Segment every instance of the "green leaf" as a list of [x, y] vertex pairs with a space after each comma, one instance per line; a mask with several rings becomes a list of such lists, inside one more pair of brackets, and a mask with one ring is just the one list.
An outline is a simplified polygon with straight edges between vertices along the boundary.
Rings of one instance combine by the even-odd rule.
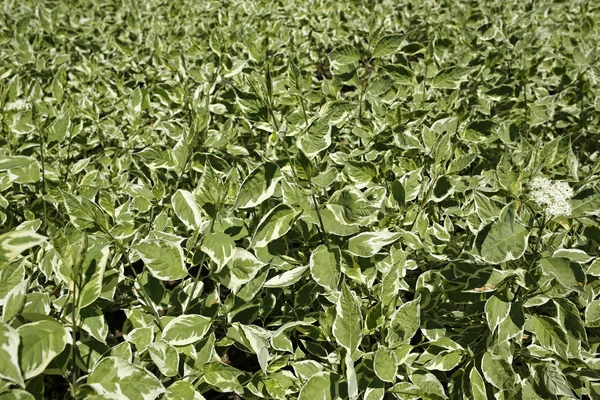
[[251, 208], [260, 204], [271, 197], [275, 193], [276, 185], [283, 177], [279, 167], [275, 164], [268, 162], [260, 165], [249, 174], [244, 181], [241, 186], [235, 202], [235, 208]]
[[172, 243], [168, 241], [160, 239], [148, 239], [130, 247], [137, 252], [152, 275], [159, 280], [175, 280], [185, 278], [188, 274], [184, 259], [183, 250], [179, 244]]
[[317, 399], [322, 400], [335, 400], [335, 384], [337, 380], [333, 378], [331, 373], [327, 372], [318, 372], [306, 381], [299, 393], [298, 400], [313, 400]]
[[516, 377], [514, 372], [509, 364], [505, 360], [494, 358], [490, 352], [486, 351], [483, 356], [481, 362], [481, 370], [486, 381], [497, 388], [503, 390], [513, 390], [516, 382]]
[[584, 286], [585, 280], [585, 275], [581, 266], [575, 263], [571, 263], [568, 259], [562, 258], [543, 258], [540, 263], [541, 268], [544, 273], [555, 278], [560, 284], [569, 289], [579, 289]]
[[247, 382], [250, 378], [247, 374], [235, 368], [219, 362], [213, 362], [203, 368], [203, 374], [202, 378], [206, 383], [222, 393], [233, 392], [240, 394], [244, 393], [244, 388]]
[[215, 273], [221, 271], [226, 264], [231, 260], [235, 246], [234, 240], [228, 235], [224, 233], [220, 233], [210, 233], [205, 236], [201, 246], [201, 250], [208, 255], [217, 266]]
[[375, 353], [373, 364], [375, 374], [383, 381], [394, 383], [396, 379], [396, 375], [397, 371], [398, 363], [395, 352], [391, 351], [391, 350], [384, 346], [380, 346]]
[[550, 112], [548, 106], [544, 104], [529, 104], [530, 113], [529, 124], [533, 127], [540, 125], [546, 122], [550, 119]]
[[267, 369], [270, 358], [269, 349], [269, 344], [268, 340], [270, 335], [267, 331], [257, 326], [237, 324], [241, 329], [250, 349], [256, 354], [258, 361], [263, 373], [267, 374]]
[[357, 400], [359, 392], [358, 382], [353, 360], [350, 352], [346, 351], [344, 359], [346, 371], [346, 380], [348, 387], [348, 397], [353, 400]]
[[351, 45], [347, 45], [336, 48], [327, 56], [332, 64], [333, 65], [344, 65], [353, 63], [359, 60], [361, 56], [359, 51], [355, 47]]
[[377, 208], [368, 200], [362, 192], [354, 187], [347, 187], [334, 193], [326, 206], [333, 214], [338, 224], [349, 225], [367, 225], [371, 217], [377, 212]]
[[311, 275], [318, 284], [328, 290], [333, 291], [337, 290], [338, 285], [341, 274], [341, 252], [338, 246], [328, 248], [326, 245], [320, 245], [312, 252], [309, 263]]
[[126, 336], [126, 340], [136, 346], [137, 350], [145, 350], [148, 345], [151, 344], [154, 339], [154, 329], [150, 325], [145, 327], [138, 327], [131, 330]]
[[253, 280], [265, 264], [256, 258], [253, 254], [246, 250], [239, 248], [234, 248], [231, 259], [225, 268], [219, 273], [214, 276], [222, 283], [234, 293], [237, 293], [241, 286]]
[[552, 363], [545, 363], [541, 368], [541, 373], [543, 377], [543, 381], [545, 386], [549, 393], [559, 396], [566, 396], [569, 398], [577, 398], [573, 393], [570, 388], [570, 384], [565, 376], [557, 366]]
[[310, 159], [314, 158], [316, 155], [330, 146], [332, 142], [331, 135], [332, 126], [329, 122], [329, 118], [320, 118], [312, 122], [307, 132], [299, 136], [297, 142], [298, 148]]
[[199, 207], [195, 200], [194, 195], [188, 191], [179, 189], [174, 194], [171, 199], [171, 203], [178, 218], [190, 229], [198, 230], [202, 228], [204, 224], [204, 220]]
[[35, 400], [36, 398], [30, 393], [24, 390], [18, 389], [12, 389], [12, 390], [0, 393], [0, 400]]
[[446, 399], [448, 398], [445, 393], [442, 385], [436, 377], [436, 376], [431, 373], [422, 370], [418, 370], [410, 376], [413, 383], [419, 387], [419, 392], [422, 394], [426, 394], [427, 397], [434, 399]]
[[585, 326], [591, 328], [595, 328], [600, 327], [600, 300], [594, 300], [587, 305], [585, 312]]
[[67, 113], [63, 113], [57, 117], [53, 126], [48, 135], [48, 143], [57, 142], [62, 142], [65, 138], [68, 131], [71, 125], [71, 121]]
[[108, 232], [108, 224], [107, 217], [103, 210], [98, 205], [84, 197], [80, 196], [75, 196], [66, 192], [61, 192], [64, 200], [64, 204], [70, 219], [73, 224], [80, 229], [85, 230], [91, 230], [100, 228]]
[[152, 343], [147, 346], [147, 349], [152, 360], [162, 374], [168, 377], [172, 377], [178, 375], [179, 363], [179, 355], [176, 348], [169, 344], [161, 341]]
[[459, 89], [461, 84], [462, 83], [468, 81], [468, 76], [471, 71], [471, 68], [459, 67], [451, 67], [445, 69], [441, 71], [432, 79], [431, 84], [431, 88], [442, 89]]
[[508, 317], [501, 322], [498, 327], [498, 342], [501, 343], [508, 340], [513, 338], [522, 336], [525, 322], [525, 316], [522, 304], [514, 302], [510, 304], [510, 308]]
[[565, 258], [570, 261], [575, 262], [581, 264], [586, 264], [594, 258], [588, 254], [584, 251], [579, 249], [557, 249], [552, 255], [553, 258]]
[[567, 349], [568, 347], [566, 334], [557, 322], [549, 317], [541, 316], [531, 315], [536, 340], [538, 341], [540, 345], [548, 350], [553, 352], [566, 359], [567, 357]]
[[404, 35], [395, 34], [393, 35], [389, 35], [382, 38], [377, 42], [373, 51], [372, 57], [376, 58], [385, 56], [393, 54], [399, 51], [402, 46], [404, 42]]
[[81, 310], [81, 328], [85, 331], [92, 337], [103, 344], [108, 333], [108, 326], [105, 320], [103, 312], [101, 308], [98, 304], [94, 304]]
[[384, 230], [383, 231], [373, 232], [367, 232], [361, 233], [351, 238], [348, 242], [348, 247], [347, 251], [352, 254], [359, 257], [372, 257], [377, 253], [385, 246], [395, 242], [402, 237], [402, 233], [395, 233]]
[[10, 181], [23, 184], [40, 182], [40, 167], [38, 163], [34, 158], [22, 156], [4, 156], [2, 160], [0, 160], [0, 171], [4, 174], [7, 170]]
[[211, 325], [211, 318], [200, 315], [181, 315], [169, 321], [169, 322], [164, 328], [162, 335], [162, 340], [174, 346], [183, 346], [195, 343], [201, 340], [207, 333]]
[[501, 212], [501, 217], [497, 220], [486, 227], [477, 235], [476, 242], [476, 247], [483, 260], [492, 264], [499, 264], [504, 262], [521, 258], [526, 250], [529, 233], [529, 230], [522, 224], [516, 221], [513, 206], [510, 205]]
[[79, 308], [82, 309], [92, 304], [101, 294], [104, 274], [109, 255], [109, 246], [97, 245], [92, 247], [86, 252], [84, 260], [82, 264], [83, 286], [78, 298]]
[[506, 297], [503, 293], [497, 293], [488, 299], [485, 305], [486, 318], [490, 329], [493, 334], [495, 330], [509, 315], [511, 305]]
[[165, 392], [163, 385], [156, 377], [146, 370], [117, 357], [104, 357], [99, 363], [94, 366], [87, 379], [87, 383], [100, 393], [122, 396], [132, 400], [153, 400]]
[[571, 201], [572, 206], [571, 217], [576, 218], [587, 216], [597, 215], [600, 211], [600, 189], [596, 188], [591, 188], [582, 191], [576, 194]]
[[4, 323], [0, 323], [0, 360], [3, 360], [0, 364], [0, 378], [18, 385], [24, 389], [25, 386], [19, 363], [19, 356], [18, 352], [20, 341], [19, 333], [10, 326]]
[[210, 158], [204, 166], [203, 172], [195, 192], [198, 198], [202, 204], [212, 204], [218, 208], [223, 201], [228, 188], [217, 174], [216, 170], [213, 167]]
[[8, 322], [18, 315], [22, 310], [24, 306], [27, 293], [28, 285], [28, 279], [25, 279], [13, 287], [3, 299], [2, 322]]
[[264, 287], [269, 288], [281, 288], [286, 287], [292, 285], [297, 282], [301, 279], [305, 272], [309, 267], [309, 265], [305, 265], [294, 268], [271, 278], [266, 282], [265, 281]]
[[44, 243], [47, 238], [32, 231], [26, 230], [16, 230], [18, 231], [13, 231], [0, 235], [0, 271], [6, 267], [23, 252], [31, 248]]
[[196, 391], [194, 387], [190, 382], [184, 381], [179, 380], [170, 385], [167, 389], [163, 397], [164, 400], [178, 400], [182, 399], [197, 400], [205, 400], [205, 397]]
[[390, 325], [387, 331], [386, 342], [389, 347], [393, 349], [403, 344], [409, 343], [411, 339], [416, 332], [420, 325], [420, 298], [415, 298], [417, 299], [402, 304], [392, 315]]
[[487, 396], [485, 387], [485, 383], [482, 378], [480, 374], [474, 366], [470, 371], [469, 375], [469, 379], [472, 399], [475, 400], [487, 400]]
[[342, 284], [342, 289], [340, 293], [339, 298], [336, 304], [336, 315], [332, 330], [333, 335], [338, 343], [348, 351], [352, 355], [358, 348], [363, 336], [363, 319], [360, 308], [360, 304], [354, 292], [349, 289], [346, 284]]
[[257, 227], [251, 242], [251, 247], [265, 247], [271, 242], [285, 235], [291, 228], [294, 222], [300, 213], [295, 210], [291, 207], [285, 204], [279, 204], [267, 213], [260, 221]]
[[63, 351], [66, 345], [72, 340], [65, 328], [57, 322], [49, 320], [42, 320], [18, 326], [17, 331], [21, 338], [21, 350], [19, 358], [24, 379], [29, 379], [42, 373], [54, 358]]

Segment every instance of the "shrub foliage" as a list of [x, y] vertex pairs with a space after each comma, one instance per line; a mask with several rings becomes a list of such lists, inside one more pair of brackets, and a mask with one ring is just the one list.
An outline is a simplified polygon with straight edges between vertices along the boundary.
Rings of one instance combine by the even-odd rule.
[[6, 1], [0, 11], [0, 399], [84, 398], [95, 399], [431, 399], [545, 399], [600, 398], [600, 300], [599, 215], [600, 7], [594, 1], [372, 1], [86, 0]]

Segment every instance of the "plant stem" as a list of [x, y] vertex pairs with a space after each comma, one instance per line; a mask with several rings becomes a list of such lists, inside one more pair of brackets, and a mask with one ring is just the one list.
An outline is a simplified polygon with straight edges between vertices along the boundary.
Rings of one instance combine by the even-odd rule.
[[[190, 295], [193, 296], [197, 288], [200, 277], [200, 275], [205, 258], [206, 255], [203, 251], [202, 254], [196, 275], [194, 281], [192, 285], [192, 289]], [[218, 214], [218, 210], [214, 216], [209, 227], [209, 234], [213, 232], [214, 226]], [[182, 315], [186, 313], [193, 299], [188, 299], [182, 311]], [[199, 244], [201, 247], [206, 236], [203, 235]]]
[[40, 154], [41, 158], [42, 188], [42, 201], [44, 216], [44, 226], [48, 226], [47, 208], [45, 199], [44, 198], [46, 194], [47, 188], [45, 177], [45, 145], [44, 138], [43, 129], [38, 129], [40, 138]]
[[[77, 308], [77, 290], [80, 282], [73, 281], [73, 291], [72, 314], [72, 334], [71, 359], [72, 365], [71, 378], [71, 382], [73, 393], [75, 390], [77, 380], [78, 370], [76, 359], [76, 345], [78, 330], [77, 316], [76, 312]], [[79, 281], [79, 277], [77, 280]]]
[[158, 327], [161, 332], [163, 327], [158, 313], [144, 287], [141, 283], [139, 277], [132, 264], [126, 250], [122, 244], [108, 231], [103, 229], [103, 230], [113, 241], [116, 244], [124, 258], [129, 268], [134, 275], [135, 280], [134, 285], [135, 289], [135, 282], [138, 282], [141, 292], [143, 298], [151, 309], [153, 313]]

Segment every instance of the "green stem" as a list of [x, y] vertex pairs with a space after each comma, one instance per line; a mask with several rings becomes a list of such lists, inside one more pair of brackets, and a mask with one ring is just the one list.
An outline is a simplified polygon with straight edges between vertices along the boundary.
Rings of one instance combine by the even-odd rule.
[[102, 230], [109, 236], [119, 249], [127, 264], [129, 268], [132, 272], [135, 278], [134, 285], [135, 289], [135, 281], [139, 284], [141, 291], [142, 296], [144, 300], [148, 305], [151, 309], [154, 315], [158, 328], [162, 333], [163, 327], [158, 312], [154, 306], [151, 299], [147, 293], [145, 287], [141, 283], [138, 275], [133, 266], [125, 248], [108, 230]]
[[71, 382], [73, 393], [74, 393], [76, 386], [78, 370], [76, 359], [76, 345], [78, 329], [77, 316], [76, 309], [77, 311], [77, 288], [80, 283], [73, 282], [73, 287], [72, 318], [72, 335], [71, 358], [72, 365], [71, 378]]
[[329, 247], [329, 243], [326, 239], [325, 232], [326, 232], [322, 218], [319, 208], [319, 204], [318, 203], [315, 195], [313, 191], [312, 192], [312, 187], [309, 179], [309, 190], [311, 191], [311, 195], [317, 216], [319, 221], [320, 227], [318, 227], [319, 235], [320, 233], [321, 241], [328, 247]]
[[46, 202], [44, 198], [46, 194], [47, 188], [45, 177], [45, 152], [44, 150], [45, 146], [43, 130], [39, 128], [40, 142], [41, 168], [42, 178], [42, 200], [44, 216], [44, 224], [47, 228], [48, 224], [47, 209]]
[[304, 103], [304, 100], [302, 96], [300, 96], [300, 100], [303, 113], [305, 121], [306, 126], [308, 126], [308, 120], [306, 111]]
[[[194, 279], [190, 296], [193, 296], [197, 288], [202, 268], [205, 258], [206, 254], [203, 252], [198, 266], [198, 270]], [[214, 217], [211, 221], [209, 228], [209, 233], [213, 233], [214, 226], [218, 213], [217, 211]], [[185, 314], [189, 308], [190, 303], [194, 299], [189, 299], [186, 303], [182, 310], [182, 314]], [[203, 235], [199, 244], [201, 247], [206, 236]]]

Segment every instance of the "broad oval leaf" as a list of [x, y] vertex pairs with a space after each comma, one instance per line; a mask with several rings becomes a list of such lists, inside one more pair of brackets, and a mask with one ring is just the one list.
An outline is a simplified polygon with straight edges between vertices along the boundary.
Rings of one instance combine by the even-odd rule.
[[235, 246], [234, 240], [228, 234], [217, 232], [206, 234], [201, 246], [201, 250], [209, 256], [210, 258], [217, 266], [216, 272], [221, 271], [226, 264], [231, 260]]
[[511, 305], [506, 297], [502, 294], [499, 293], [494, 295], [489, 298], [485, 305], [486, 318], [490, 329], [493, 334], [495, 330], [509, 315]]
[[205, 400], [205, 397], [196, 391], [192, 383], [185, 381], [179, 380], [170, 385], [167, 389], [163, 397], [164, 400], [179, 400], [183, 399], [196, 400]]
[[357, 350], [363, 335], [363, 319], [360, 308], [360, 305], [355, 293], [348, 288], [346, 284], [342, 284], [342, 289], [340, 293], [339, 298], [336, 304], [336, 315], [332, 330], [333, 335], [338, 343], [343, 347], [352, 355]]
[[271, 288], [281, 288], [292, 285], [297, 282], [301, 279], [305, 272], [309, 268], [309, 264], [304, 266], [300, 266], [287, 271], [272, 278], [265, 282], [264, 287]]
[[600, 300], [594, 300], [586, 307], [585, 314], [585, 324], [587, 327], [594, 328], [600, 327]]
[[86, 252], [82, 267], [83, 286], [79, 295], [78, 301], [80, 310], [92, 304], [101, 294], [104, 274], [109, 255], [109, 246], [95, 245]]
[[384, 230], [383, 231], [373, 232], [367, 232], [361, 233], [351, 238], [348, 242], [348, 247], [347, 251], [352, 254], [359, 257], [372, 257], [377, 253], [385, 246], [395, 242], [402, 237], [402, 233], [395, 233]]
[[221, 392], [234, 392], [239, 394], [243, 393], [246, 384], [250, 378], [248, 374], [235, 368], [220, 362], [213, 362], [203, 367], [203, 380], [209, 385]]
[[487, 350], [483, 356], [481, 362], [481, 368], [483, 375], [487, 382], [499, 389], [506, 390], [514, 390], [514, 386], [516, 382], [516, 376], [510, 365], [505, 360], [494, 358]]
[[10, 181], [23, 184], [28, 183], [34, 183], [40, 181], [40, 166], [37, 160], [31, 157], [21, 156], [3, 156], [0, 162], [0, 172], [5, 173], [6, 170]]
[[570, 289], [579, 289], [584, 286], [586, 278], [585, 279], [585, 274], [582, 268], [579, 264], [571, 262], [565, 258], [549, 257], [551, 258], [543, 258], [540, 262], [540, 266], [544, 273], [555, 278], [563, 286]]
[[395, 352], [391, 350], [384, 346], [380, 346], [375, 353], [373, 364], [374, 372], [382, 381], [394, 383], [396, 378], [396, 375], [398, 364], [397, 358]]
[[350, 45], [345, 45], [335, 49], [330, 53], [328, 57], [333, 65], [343, 65], [350, 64], [359, 60], [360, 58], [360, 52], [354, 46]]
[[193, 194], [189, 191], [178, 189], [171, 199], [171, 203], [178, 218], [190, 229], [200, 229], [203, 225], [204, 220], [200, 208], [196, 202]]
[[19, 333], [10, 326], [4, 323], [0, 323], [0, 360], [3, 360], [0, 364], [0, 378], [23, 387], [25, 386], [19, 363], [19, 356], [18, 352], [20, 340]]
[[200, 315], [182, 315], [171, 320], [164, 328], [162, 335], [162, 340], [174, 346], [183, 346], [198, 342], [205, 336], [209, 329], [211, 324], [211, 319], [208, 317]]
[[51, 361], [64, 350], [66, 344], [70, 342], [71, 338], [67, 331], [62, 325], [57, 322], [48, 320], [43, 320], [22, 325], [16, 329], [21, 338], [22, 348], [20, 359], [21, 368], [25, 379], [29, 379], [42, 373]]
[[151, 400], [155, 399], [166, 391], [165, 390], [159, 379], [146, 370], [117, 357], [107, 357], [100, 360], [94, 367], [87, 379], [87, 383], [97, 391], [102, 394], [108, 394], [119, 395], [131, 400]]
[[285, 204], [279, 204], [265, 215], [260, 221], [257, 227], [251, 242], [251, 247], [264, 247], [274, 240], [286, 234], [291, 228], [295, 219], [301, 214], [293, 208]]
[[149, 239], [135, 245], [131, 246], [139, 255], [150, 272], [154, 277], [160, 280], [178, 280], [186, 277], [188, 272], [184, 262], [184, 257], [183, 250], [179, 244], [160, 239]]
[[393, 54], [399, 51], [402, 46], [404, 42], [404, 35], [394, 34], [383, 37], [379, 40], [375, 46], [372, 56], [373, 58], [381, 57]]
[[473, 400], [487, 400], [487, 396], [485, 387], [485, 383], [481, 375], [477, 370], [474, 365], [469, 374], [469, 378], [471, 393]]
[[230, 261], [221, 272], [215, 275], [219, 282], [229, 288], [233, 293], [237, 293], [240, 287], [254, 279], [258, 273], [265, 264], [256, 258], [256, 256], [247, 250], [240, 248], [234, 248]]
[[36, 399], [32, 394], [27, 391], [19, 389], [12, 389], [12, 390], [0, 393], [0, 400], [34, 400]]
[[518, 259], [522, 257], [527, 247], [529, 232], [528, 228], [522, 224], [516, 221], [512, 205], [508, 205], [508, 209], [503, 210], [500, 218], [489, 225], [480, 232], [477, 236], [476, 243], [476, 247], [482, 259], [488, 263], [495, 264]]
[[308, 379], [300, 391], [298, 400], [333, 400], [338, 397], [334, 397], [336, 392], [335, 388], [336, 380], [332, 379], [332, 374], [328, 372], [318, 372]]
[[41, 244], [47, 239], [46, 237], [29, 230], [16, 230], [0, 235], [0, 270], [4, 269], [9, 264], [22, 253], [26, 250]]
[[420, 325], [420, 297], [403, 304], [392, 314], [390, 325], [387, 332], [386, 341], [387, 344], [391, 349], [403, 344], [409, 343], [412, 337], [413, 337]]
[[251, 208], [260, 204], [269, 198], [274, 194], [277, 184], [283, 177], [282, 173], [277, 165], [271, 162], [267, 162], [259, 166], [248, 175], [240, 187], [235, 203], [235, 208]]
[[321, 118], [314, 121], [313, 122], [306, 133], [298, 137], [297, 144], [298, 148], [310, 159], [314, 158], [317, 154], [326, 149], [332, 144], [331, 134], [332, 126], [329, 122], [329, 118]]
[[147, 346], [147, 349], [152, 360], [162, 374], [168, 377], [172, 377], [178, 375], [179, 361], [179, 353], [175, 347], [167, 343], [161, 341], [152, 343]]
[[341, 253], [339, 247], [335, 246], [329, 248], [324, 245], [320, 245], [312, 252], [309, 263], [311, 275], [318, 284], [326, 289], [333, 291], [337, 290], [337, 288], [341, 274]]

